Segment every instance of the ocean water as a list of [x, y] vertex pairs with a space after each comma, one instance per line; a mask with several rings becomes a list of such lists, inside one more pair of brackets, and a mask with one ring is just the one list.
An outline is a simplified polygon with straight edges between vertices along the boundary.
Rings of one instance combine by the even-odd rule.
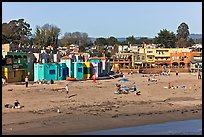
[[118, 128], [114, 129], [97, 131], [91, 132], [82, 133], [79, 135], [202, 135], [202, 119], [194, 119], [196, 120], [192, 120], [176, 121], [168, 122], [157, 124], [146, 125], [142, 126], [138, 126], [123, 128]]

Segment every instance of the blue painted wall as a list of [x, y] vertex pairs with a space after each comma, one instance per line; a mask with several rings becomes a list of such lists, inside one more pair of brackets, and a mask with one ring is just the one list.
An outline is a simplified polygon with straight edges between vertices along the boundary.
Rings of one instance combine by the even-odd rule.
[[60, 63], [61, 61], [61, 63], [65, 63], [68, 68], [68, 77], [74, 78], [74, 68], [73, 59], [61, 59]]
[[83, 63], [79, 62], [73, 62], [74, 66], [74, 78], [77, 78], [75, 79], [80, 80], [84, 78], [84, 68]]
[[66, 79], [66, 75], [68, 75], [68, 71], [66, 71], [67, 68], [65, 63], [48, 63], [50, 64], [45, 63], [41, 64], [39, 63], [35, 63], [34, 66], [34, 81], [41, 80], [45, 79], [45, 80], [49, 81], [50, 80], [64, 80]]

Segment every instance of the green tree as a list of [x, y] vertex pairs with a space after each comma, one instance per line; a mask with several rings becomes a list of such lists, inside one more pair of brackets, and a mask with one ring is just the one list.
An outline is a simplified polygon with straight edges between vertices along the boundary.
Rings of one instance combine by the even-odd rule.
[[146, 38], [148, 37], [142, 37], [144, 38], [140, 38], [136, 44], [143, 44], [144, 43], [149, 44], [153, 43], [153, 40], [151, 39]]
[[107, 37], [107, 41], [108, 45], [112, 45], [113, 46], [117, 44], [118, 44], [118, 40], [114, 37], [112, 36], [108, 38]]
[[189, 45], [188, 41], [183, 38], [181, 38], [177, 40], [176, 43], [177, 47], [183, 48], [181, 47], [188, 47], [188, 43]]
[[178, 40], [182, 38], [186, 40], [188, 40], [190, 32], [189, 34], [189, 28], [187, 24], [183, 22], [184, 23], [181, 23], [178, 27], [177, 32], [177, 36], [176, 34], [177, 40]]
[[66, 46], [67, 47], [72, 44], [76, 44], [79, 45], [79, 51], [83, 51], [81, 52], [85, 51], [85, 48], [90, 46], [92, 44], [90, 38], [89, 38], [87, 33], [83, 32], [76, 32], [70, 33], [66, 32], [60, 41], [60, 45], [62, 46]]
[[95, 44], [101, 46], [109, 44], [108, 43], [106, 39], [104, 38], [96, 38]]
[[56, 27], [58, 26], [47, 24], [43, 25], [42, 27], [38, 26], [36, 26], [36, 30], [34, 35], [34, 39], [35, 43], [34, 41], [35, 44], [40, 46], [41, 47], [46, 47], [50, 45], [54, 46], [52, 47], [57, 47], [58, 45], [58, 37], [60, 33], [60, 28]]
[[32, 29], [30, 28], [30, 24], [28, 24], [28, 23], [23, 20], [25, 19], [20, 19], [16, 20], [12, 20], [8, 23], [3, 23], [2, 26], [2, 42], [5, 43], [9, 43], [11, 42], [15, 44], [27, 44], [31, 35], [31, 31]]
[[189, 28], [187, 24], [183, 22], [184, 23], [182, 23], [178, 26], [177, 33], [177, 41], [176, 43], [178, 47], [190, 47], [195, 43], [193, 39], [189, 38], [190, 32], [189, 33]]
[[125, 43], [130, 44], [136, 44], [136, 40], [133, 35], [128, 37], [127, 37], [125, 41]]
[[173, 48], [175, 47], [176, 37], [174, 33], [169, 31], [165, 29], [161, 30], [160, 31], [158, 34], [159, 35], [155, 37], [153, 41], [157, 44], [161, 44], [163, 46], [161, 47], [169, 48]]

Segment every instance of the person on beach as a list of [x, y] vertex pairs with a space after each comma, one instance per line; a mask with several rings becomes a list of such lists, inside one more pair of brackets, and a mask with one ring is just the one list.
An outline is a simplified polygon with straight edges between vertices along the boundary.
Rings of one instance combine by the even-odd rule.
[[178, 76], [178, 71], [176, 71], [176, 76]]
[[6, 81], [3, 77], [2, 80], [2, 84], [5, 85]]
[[14, 108], [21, 108], [20, 103], [17, 99], [14, 103]]
[[92, 77], [93, 81], [93, 83], [96, 83], [96, 77], [95, 73]]
[[137, 91], [136, 87], [136, 84], [135, 81], [133, 87], [135, 93], [135, 95]]
[[119, 84], [116, 86], [118, 87], [117, 91], [120, 95], [122, 92], [121, 85]]
[[171, 89], [171, 85], [169, 81], [168, 85], [169, 83], [168, 88]]
[[67, 83], [65, 87], [66, 93], [68, 96], [69, 90], [68, 85]]
[[150, 81], [150, 77], [149, 75], [147, 81]]
[[198, 72], [198, 79], [201, 79], [201, 75], [199, 69]]
[[28, 83], [29, 81], [28, 76], [25, 77], [26, 89], [28, 87]]

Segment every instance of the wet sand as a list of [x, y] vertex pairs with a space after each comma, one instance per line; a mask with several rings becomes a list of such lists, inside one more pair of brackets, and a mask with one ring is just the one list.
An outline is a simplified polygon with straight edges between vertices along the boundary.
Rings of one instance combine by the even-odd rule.
[[[78, 134], [86, 132], [116, 128], [133, 126], [157, 123], [176, 120], [182, 120], [202, 118], [202, 80], [198, 80], [195, 75], [186, 73], [187, 74], [181, 73], [176, 77], [174, 72], [169, 76], [156, 76], [157, 82], [147, 82], [147, 78], [137, 74], [130, 75], [124, 74], [131, 82], [121, 84], [131, 87], [133, 87], [133, 82], [136, 82], [138, 90], [140, 90], [142, 94], [138, 96], [133, 93], [116, 95], [115, 93], [116, 89], [115, 85], [120, 78], [105, 80], [99, 80], [93, 84], [91, 80], [83, 81], [78, 81], [74, 82], [70, 81], [55, 81], [55, 84], [48, 85], [30, 84], [26, 90], [25, 85], [20, 85], [10, 84], [3, 87], [2, 94], [2, 133], [5, 134], [53, 134]], [[4, 108], [4, 104], [8, 103], [12, 103], [17, 99], [25, 107], [21, 109], [12, 109]], [[179, 88], [173, 89], [166, 89], [163, 87], [168, 87], [169, 82], [175, 86], [179, 85]], [[70, 91], [67, 96], [66, 93], [63, 89], [68, 82]], [[180, 88], [185, 85], [188, 88]], [[59, 108], [60, 113], [56, 112]], [[13, 89], [12, 91], [8, 91], [8, 89]]]

